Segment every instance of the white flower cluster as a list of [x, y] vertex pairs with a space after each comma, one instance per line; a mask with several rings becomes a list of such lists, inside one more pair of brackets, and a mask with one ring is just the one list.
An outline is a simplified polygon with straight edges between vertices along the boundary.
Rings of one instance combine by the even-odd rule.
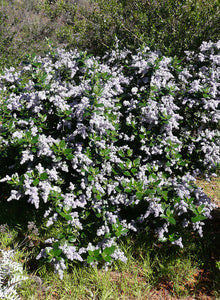
[[14, 258], [14, 250], [0, 250], [1, 251], [0, 258], [0, 299], [15, 300], [21, 299], [20, 298], [16, 290], [16, 288], [20, 285], [22, 281], [28, 279], [28, 277], [24, 276], [23, 272], [23, 268], [22, 264], [18, 263], [13, 260]]
[[[26, 199], [38, 209], [44, 204], [48, 227], [61, 220], [72, 235], [62, 236], [62, 245], [50, 248], [53, 263], [57, 271], [64, 272], [64, 260], [86, 261], [89, 251], [100, 249], [108, 264], [110, 258], [126, 260], [117, 243], [118, 239], [132, 231], [138, 234], [155, 220], [158, 226], [153, 228], [161, 240], [168, 240], [182, 248], [184, 238], [181, 233], [190, 226], [202, 236], [203, 219], [211, 216], [211, 212], [214, 206], [206, 195], [193, 184], [196, 175], [201, 173], [212, 174], [220, 164], [220, 132], [219, 128], [220, 112], [219, 82], [220, 70], [219, 51], [220, 43], [203, 43], [198, 53], [186, 53], [186, 64], [182, 65], [174, 59], [163, 56], [159, 51], [153, 52], [147, 47], [134, 53], [117, 49], [102, 58], [88, 57], [75, 51], [57, 50], [56, 55], [36, 58], [17, 73], [13, 68], [5, 71], [5, 75], [0, 76], [0, 88], [5, 97], [0, 113], [2, 120], [0, 146], [2, 151], [0, 161], [7, 157], [8, 165], [2, 169], [0, 182], [4, 185], [8, 182], [12, 187], [8, 200]], [[108, 250], [102, 245], [115, 245], [115, 252], [108, 255]], [[170, 228], [176, 228], [176, 237], [170, 236]], [[39, 257], [46, 257], [48, 251], [42, 250]], [[97, 264], [96, 256], [91, 256], [92, 263]], [[60, 242], [55, 236], [51, 244]]]

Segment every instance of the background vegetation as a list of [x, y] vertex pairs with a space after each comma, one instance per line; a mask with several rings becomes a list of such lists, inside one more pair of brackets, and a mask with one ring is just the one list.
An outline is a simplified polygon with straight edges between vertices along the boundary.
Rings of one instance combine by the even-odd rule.
[[2, 0], [0, 14], [0, 62], [2, 67], [20, 60], [32, 52], [41, 53], [48, 49], [48, 40], [52, 42], [54, 46], [64, 46], [68, 48], [75, 48], [88, 51], [95, 55], [102, 54], [108, 49], [112, 47], [117, 36], [124, 46], [131, 49], [137, 48], [145, 43], [156, 49], [161, 49], [166, 54], [182, 57], [185, 50], [194, 50], [204, 41], [208, 40], [217, 41], [219, 37], [220, 9], [219, 0], [206, 1], [202, 0], [132, 0], [128, 1], [120, 0], [26, 0]]

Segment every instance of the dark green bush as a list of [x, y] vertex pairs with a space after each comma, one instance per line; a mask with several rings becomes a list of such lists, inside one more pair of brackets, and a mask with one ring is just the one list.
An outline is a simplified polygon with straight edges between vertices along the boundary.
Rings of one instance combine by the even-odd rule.
[[55, 46], [65, 46], [69, 49], [77, 48], [81, 50], [86, 50], [95, 55], [101, 55], [108, 49], [113, 47], [116, 35], [125, 48], [134, 49], [144, 44], [150, 45], [152, 49], [160, 49], [166, 54], [182, 57], [185, 50], [194, 50], [204, 41], [217, 41], [219, 37], [220, 8], [218, 0], [205, 1], [199, 0], [195, 1], [191, 0], [165, 0], [161, 1], [151, 0], [133, 0], [129, 1], [119, 0], [55, 0], [51, 1], [47, 0], [38, 1], [34, 0], [12, 1], [6, 0], [2, 2], [0, 22], [0, 34], [1, 38], [0, 45], [0, 68], [17, 60], [21, 61], [26, 54], [35, 52], [41, 54], [48, 49], [46, 40], [50, 39]]
[[[69, 31], [73, 38], [68, 40], [69, 46], [79, 46], [84, 49], [89, 49], [94, 53], [102, 54], [107, 48], [112, 47], [116, 35], [123, 43], [125, 47], [132, 48], [139, 47], [141, 44], [146, 43], [162, 50], [167, 54], [182, 56], [184, 51], [196, 49], [203, 41], [210, 40], [216, 41], [219, 36], [219, 6], [218, 1], [214, 0], [208, 3], [203, 1], [193, 1], [189, 0], [181, 1], [166, 0], [162, 1], [148, 0], [133, 0], [129, 1], [111, 0], [109, 1], [99, 0], [87, 1], [87, 6], [84, 5], [78, 6], [73, 24]], [[75, 35], [79, 38], [74, 40]]]

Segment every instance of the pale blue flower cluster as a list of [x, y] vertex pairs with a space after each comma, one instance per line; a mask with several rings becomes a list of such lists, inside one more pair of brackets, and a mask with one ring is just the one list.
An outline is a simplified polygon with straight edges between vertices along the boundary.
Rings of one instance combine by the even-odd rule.
[[0, 299], [19, 300], [20, 298], [17, 292], [17, 289], [19, 285], [20, 285], [22, 281], [27, 279], [29, 278], [24, 275], [22, 264], [15, 261], [14, 258], [15, 254], [14, 250], [1, 250], [0, 263]]

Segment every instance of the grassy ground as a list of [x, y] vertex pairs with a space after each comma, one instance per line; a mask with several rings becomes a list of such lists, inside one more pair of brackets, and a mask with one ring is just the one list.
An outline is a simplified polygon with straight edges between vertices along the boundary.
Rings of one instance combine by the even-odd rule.
[[220, 177], [216, 177], [218, 178], [212, 178], [210, 182], [200, 179], [197, 180], [197, 184], [204, 189], [205, 193], [207, 193], [212, 200], [220, 207]]
[[[220, 250], [220, 213], [218, 207], [213, 214], [213, 219], [207, 222], [203, 240], [201, 240], [193, 235], [189, 237], [189, 242], [184, 249], [172, 248], [158, 244], [153, 244], [149, 237], [143, 236], [137, 240], [131, 238], [124, 240], [122, 246], [128, 258], [127, 264], [117, 263], [107, 271], [84, 267], [84, 268], [69, 265], [69, 271], [64, 273], [64, 279], [60, 280], [48, 266], [42, 265], [40, 268], [31, 257], [31, 253], [25, 245], [30, 242], [31, 236], [27, 237], [22, 246], [15, 242], [17, 236], [17, 232], [6, 231], [0, 234], [0, 247], [5, 249], [11, 247], [17, 249], [17, 261], [23, 262], [30, 280], [24, 281], [18, 290], [22, 300], [31, 299], [66, 299], [93, 299], [97, 300], [112, 299], [202, 299], [218, 299], [220, 296]], [[220, 204], [220, 177], [213, 179], [209, 183], [203, 180], [198, 180], [197, 184], [203, 188], [214, 202]], [[32, 242], [37, 243], [37, 238], [32, 238]]]

